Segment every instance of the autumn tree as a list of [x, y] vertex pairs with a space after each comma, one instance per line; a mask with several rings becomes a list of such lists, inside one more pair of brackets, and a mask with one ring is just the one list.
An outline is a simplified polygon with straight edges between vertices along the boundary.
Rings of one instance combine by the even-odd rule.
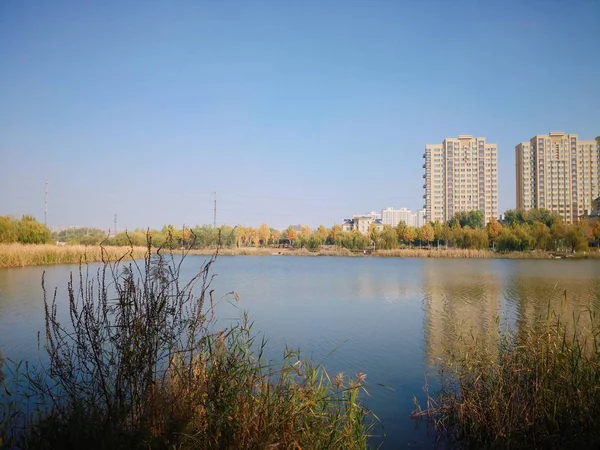
[[429, 246], [432, 240], [433, 242], [435, 235], [434, 227], [429, 223], [427, 223], [422, 227], [421, 228], [421, 237], [423, 241], [427, 242], [428, 247]]
[[502, 225], [494, 218], [496, 217], [492, 217], [490, 221], [486, 226], [486, 230], [488, 237], [488, 238], [492, 245], [492, 248], [495, 249], [495, 245], [496, 241], [501, 229], [502, 229]]
[[329, 231], [328, 237], [327, 238], [330, 244], [333, 244], [338, 245], [338, 237], [341, 232], [342, 232], [342, 228], [339, 224], [334, 224]]
[[267, 245], [271, 235], [271, 231], [266, 223], [261, 223], [257, 230], [257, 235], [259, 242], [262, 246], [266, 246]]
[[284, 236], [290, 243], [292, 246], [297, 238], [298, 234], [296, 230], [293, 226], [289, 226], [285, 231]]
[[315, 231], [314, 234], [317, 239], [319, 239], [320, 243], [323, 244], [326, 240], [328, 236], [329, 232], [328, 231], [324, 225], [320, 225]]
[[270, 230], [270, 239], [273, 244], [279, 244], [279, 242], [281, 238], [281, 233], [279, 230], [272, 228]]
[[407, 243], [407, 239], [408, 227], [404, 221], [401, 221], [397, 224], [396, 229], [397, 237], [399, 241], [403, 242]]

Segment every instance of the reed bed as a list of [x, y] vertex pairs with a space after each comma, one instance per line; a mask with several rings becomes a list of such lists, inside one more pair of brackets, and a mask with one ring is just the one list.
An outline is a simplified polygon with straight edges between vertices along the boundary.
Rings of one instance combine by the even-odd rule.
[[34, 266], [40, 265], [63, 264], [76, 264], [83, 262], [114, 261], [121, 258], [130, 259], [139, 259], [143, 258], [147, 250], [145, 247], [113, 247], [108, 246], [102, 247], [99, 245], [90, 246], [76, 245], [67, 245], [61, 246], [49, 244], [35, 244], [27, 245], [15, 243], [11, 244], [0, 244], [0, 268]]
[[43, 284], [46, 326], [45, 348], [49, 363], [37, 369], [21, 364], [8, 364], [12, 388], [0, 392], [12, 409], [0, 408], [0, 437], [7, 448], [52, 449], [56, 448], [117, 449], [182, 449], [232, 450], [237, 449], [366, 449], [372, 422], [358, 398], [364, 390], [365, 375], [359, 373], [352, 379], [341, 374], [331, 378], [322, 365], [314, 365], [301, 357], [299, 352], [287, 350], [280, 365], [267, 364], [262, 357], [265, 341], [258, 341], [246, 314], [220, 331], [214, 307], [220, 301], [235, 301], [237, 297], [233, 292], [220, 299], [213, 299], [210, 269], [216, 255], [205, 261], [191, 280], [180, 280], [181, 258], [173, 258], [171, 254], [158, 254], [148, 245], [143, 261], [123, 261], [107, 262], [95, 271], [84, 265], [69, 279], [67, 314], [61, 313], [56, 291]]
[[600, 321], [594, 312], [588, 311], [582, 315], [576, 315], [566, 323], [559, 314], [549, 313], [546, 322], [515, 333], [508, 331], [501, 333], [497, 351], [486, 350], [475, 338], [465, 339], [460, 347], [451, 352], [442, 366], [442, 390], [438, 395], [428, 396], [427, 405], [423, 410], [418, 404], [413, 416], [433, 420], [438, 439], [456, 446], [470, 448], [600, 448]]

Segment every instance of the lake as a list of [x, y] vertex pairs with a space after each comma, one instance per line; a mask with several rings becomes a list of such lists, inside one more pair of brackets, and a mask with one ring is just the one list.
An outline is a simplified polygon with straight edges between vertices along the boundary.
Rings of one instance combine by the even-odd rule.
[[[409, 418], [413, 405], [413, 395], [423, 401], [425, 379], [435, 389], [437, 382], [436, 362], [461, 334], [471, 333], [487, 345], [494, 346], [499, 326], [527, 327], [546, 315], [548, 307], [563, 309], [568, 319], [591, 310], [600, 313], [600, 260], [407, 259], [366, 257], [349, 257], [221, 256], [214, 265], [212, 273], [217, 275], [212, 284], [218, 296], [233, 290], [241, 297], [236, 306], [223, 301], [218, 310], [224, 326], [247, 310], [254, 323], [254, 330], [263, 332], [268, 340], [267, 359], [280, 360], [285, 347], [298, 348], [315, 362], [322, 362], [332, 376], [341, 371], [350, 376], [360, 371], [367, 374], [369, 396], [364, 396], [365, 402], [382, 421], [383, 427], [376, 428], [375, 433], [385, 436], [382, 448], [433, 448], [433, 439], [424, 423], [420, 424]], [[59, 304], [65, 305], [66, 287], [70, 271], [77, 272], [77, 265], [8, 269], [0, 269], [0, 348], [6, 358], [38, 360], [38, 331], [44, 338], [44, 319], [41, 275], [46, 270], [46, 285], [51, 288], [58, 287]], [[181, 271], [184, 280], [191, 278], [207, 258], [203, 256], [188, 256]], [[566, 290], [567, 306], [561, 306]]]

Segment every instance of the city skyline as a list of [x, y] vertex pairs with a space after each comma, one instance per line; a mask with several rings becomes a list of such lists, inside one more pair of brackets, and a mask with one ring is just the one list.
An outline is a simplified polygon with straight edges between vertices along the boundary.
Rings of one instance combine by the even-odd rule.
[[[48, 181], [48, 226], [60, 227], [78, 224], [106, 229], [112, 226], [114, 213], [119, 216], [119, 229], [177, 224], [213, 224], [214, 189], [218, 189], [218, 223], [257, 225], [263, 221], [279, 229], [297, 223], [332, 225], [352, 213], [395, 205], [417, 210], [423, 206], [422, 154], [425, 144], [464, 134], [483, 137], [498, 145], [498, 213], [516, 207], [515, 145], [536, 134], [563, 130], [589, 140], [600, 134], [600, 87], [596, 80], [600, 62], [592, 58], [600, 32], [595, 22], [600, 6], [592, 2], [573, 5], [506, 3], [485, 6], [474, 2], [364, 2], [285, 4], [277, 2], [180, 3], [112, 2], [95, 5], [61, 1], [6, 4], [0, 7], [0, 56], [5, 63], [0, 79], [0, 215], [31, 214], [44, 221], [44, 186]], [[585, 71], [571, 68], [586, 60]], [[568, 27], [569, 34], [555, 32]]]

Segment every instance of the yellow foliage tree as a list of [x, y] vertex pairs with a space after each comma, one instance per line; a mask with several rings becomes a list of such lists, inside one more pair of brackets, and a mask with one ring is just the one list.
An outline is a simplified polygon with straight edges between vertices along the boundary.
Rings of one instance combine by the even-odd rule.
[[259, 227], [257, 231], [257, 236], [258, 240], [261, 245], [266, 246], [268, 243], [269, 239], [271, 235], [271, 231], [266, 223], [262, 223]]

